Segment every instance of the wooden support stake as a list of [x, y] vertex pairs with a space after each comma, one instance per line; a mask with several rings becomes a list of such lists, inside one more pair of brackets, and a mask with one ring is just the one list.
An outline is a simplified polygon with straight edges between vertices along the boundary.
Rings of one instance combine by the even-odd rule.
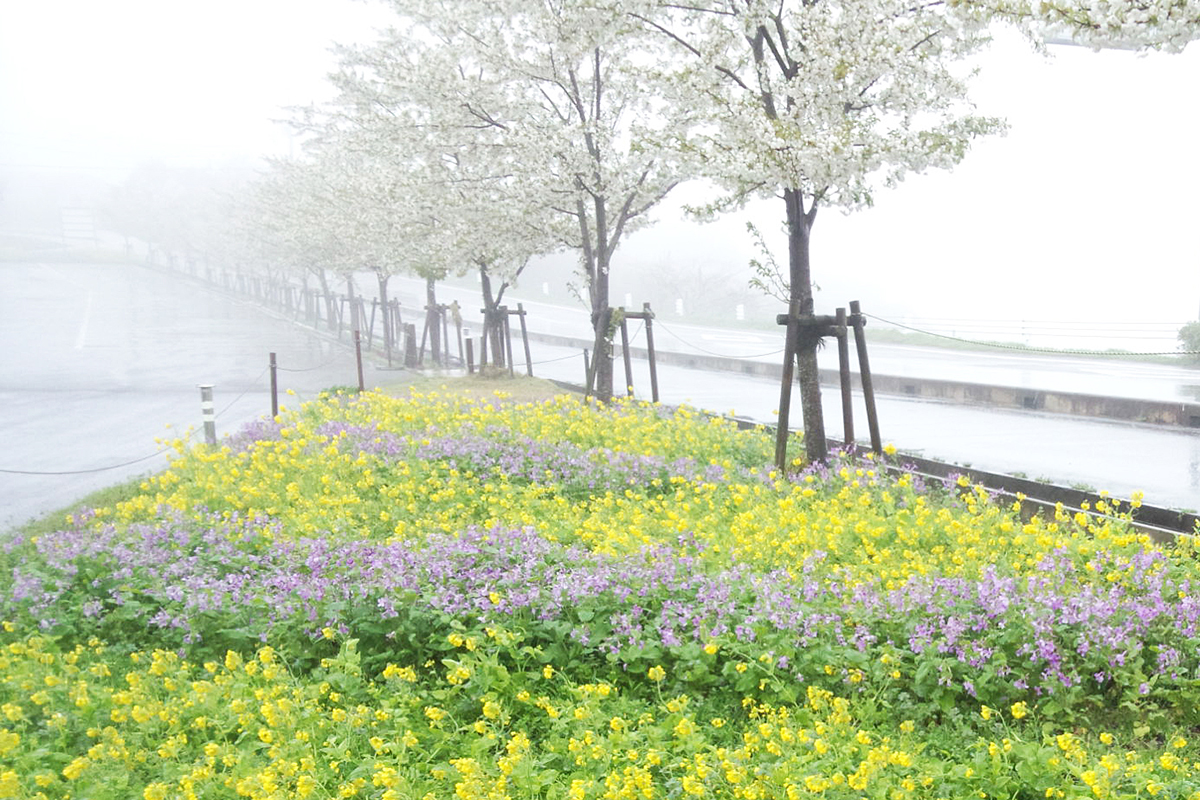
[[859, 301], [850, 301], [851, 320], [854, 330], [857, 351], [860, 369], [860, 378], [863, 390], [872, 449], [877, 454], [882, 454], [882, 446], [872, 380], [868, 359], [864, 328], [865, 324], [865, 319], [862, 315]]
[[424, 360], [424, 355], [430, 328], [430, 323], [428, 314], [425, 315], [425, 316], [420, 345], [418, 351], [418, 364], [423, 366]]
[[405, 335], [405, 359], [404, 363], [406, 368], [416, 368], [419, 364], [419, 358], [416, 341], [416, 331], [414, 322], [404, 325]]
[[464, 351], [463, 328], [461, 315], [456, 313], [454, 322], [455, 321], [459, 360], [460, 364], [465, 364]]
[[490, 331], [490, 316], [485, 308], [483, 309], [484, 315], [483, 331], [480, 340], [480, 355], [479, 360], [480, 372], [482, 373], [487, 363], [487, 350]]
[[853, 448], [854, 444], [853, 412], [852, 407], [850, 360], [848, 347], [845, 308], [836, 308], [836, 336], [838, 348], [840, 385], [843, 419], [844, 444], [848, 448]]
[[[469, 336], [465, 341], [465, 357], [468, 374], [474, 374], [473, 342]], [[463, 343], [460, 335], [460, 345], [464, 344]]]
[[589, 358], [589, 350], [583, 349], [583, 355], [585, 374], [585, 397], [589, 397], [592, 393], [594, 378]]
[[643, 303], [643, 312], [645, 316], [645, 329], [646, 333], [650, 375], [652, 394], [652, 400], [655, 404], [659, 402], [659, 394], [656, 365], [656, 359], [652, 329], [652, 322], [654, 315], [648, 302]]
[[503, 333], [508, 369], [510, 377], [515, 377], [513, 359], [513, 355], [511, 329], [509, 322], [509, 315], [507, 311], [507, 307], [502, 307], [505, 311], [502, 324], [503, 326]]
[[625, 372], [627, 396], [633, 397], [633, 379], [631, 362], [631, 358], [629, 350], [629, 340], [627, 319], [622, 315], [621, 326], [622, 355]]
[[517, 307], [522, 340], [527, 368], [527, 376], [533, 377], [531, 352], [525, 316], [526, 314], [522, 303], [518, 303]]
[[785, 473], [788, 465], [787, 456], [787, 445], [789, 433], [789, 424], [791, 389], [794, 375], [799, 329], [798, 325], [799, 305], [798, 301], [793, 301], [786, 319], [786, 327], [783, 372], [781, 380], [781, 393], [778, 414], [775, 461], [781, 473]]

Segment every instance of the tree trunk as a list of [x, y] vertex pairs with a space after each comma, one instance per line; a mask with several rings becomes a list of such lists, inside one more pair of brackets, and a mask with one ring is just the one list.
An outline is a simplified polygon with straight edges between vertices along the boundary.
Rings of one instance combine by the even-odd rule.
[[479, 264], [485, 318], [483, 335], [487, 340], [487, 347], [491, 357], [492, 365], [498, 367], [505, 366], [506, 353], [504, 337], [503, 320], [499, 313], [499, 309], [506, 286], [502, 285], [499, 294], [493, 292], [491, 277], [486, 264]]
[[348, 295], [348, 302], [351, 318], [351, 333], [360, 331], [360, 322], [359, 318], [353, 279], [352, 274], [347, 274], [346, 279]]
[[[796, 189], [785, 189], [784, 196], [789, 246], [789, 263], [790, 295], [793, 305], [798, 304], [800, 317], [811, 317], [814, 312], [811, 275], [810, 254], [811, 229], [816, 213], [815, 203], [806, 213], [802, 192]], [[824, 429], [817, 360], [818, 337], [803, 335], [796, 355], [806, 455], [810, 462], [824, 462], [829, 454]]]
[[327, 328], [334, 331], [339, 325], [337, 304], [328, 283], [324, 268], [320, 268], [315, 271], [319, 279], [321, 290], [326, 306], [326, 318]]
[[387, 289], [390, 275], [378, 270], [377, 275], [379, 294], [379, 307], [381, 314], [385, 352], [388, 363], [391, 364], [394, 339], [389, 316], [388, 295]]
[[432, 357], [435, 364], [441, 364], [441, 331], [440, 318], [438, 313], [434, 279], [426, 278], [426, 326], [428, 331]]
[[594, 330], [594, 338], [592, 364], [594, 374], [593, 387], [593, 396], [605, 403], [611, 401], [613, 393], [613, 359], [612, 342], [609, 329], [611, 318], [611, 309], [609, 305], [609, 276], [608, 259], [600, 252], [592, 294], [592, 319]]

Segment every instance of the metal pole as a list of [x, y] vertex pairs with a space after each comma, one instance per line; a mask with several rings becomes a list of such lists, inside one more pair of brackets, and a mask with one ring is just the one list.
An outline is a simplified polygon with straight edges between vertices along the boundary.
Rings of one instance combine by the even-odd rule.
[[655, 404], [659, 402], [659, 395], [656, 364], [656, 358], [653, 339], [652, 328], [652, 320], [654, 316], [648, 301], [643, 304], [643, 310], [645, 314], [645, 329], [647, 341], [647, 346], [652, 395], [652, 400]]
[[217, 441], [216, 436], [214, 407], [213, 400], [213, 385], [209, 384], [203, 384], [199, 386], [201, 394], [201, 406], [205, 440], [208, 445], [216, 445]]
[[589, 351], [586, 349], [583, 350], [583, 355], [585, 374], [585, 396], [590, 396], [592, 391], [594, 376], [592, 372], [589, 357]]
[[843, 419], [844, 441], [846, 447], [851, 449], [854, 445], [854, 438], [850, 367], [846, 323], [846, 313], [845, 308], [836, 308], [835, 333], [838, 347], [840, 384]]
[[354, 330], [354, 337], [358, 384], [358, 388], [360, 392], [365, 391], [361, 345], [361, 338], [359, 330]]
[[878, 454], [882, 452], [882, 446], [872, 380], [868, 359], [864, 328], [866, 319], [862, 316], [859, 300], [849, 302], [860, 369], [860, 377], [863, 390], [872, 449]]
[[276, 353], [272, 351], [269, 355], [270, 375], [271, 397], [271, 409], [272, 419], [278, 416], [278, 396], [277, 373], [277, 366]]

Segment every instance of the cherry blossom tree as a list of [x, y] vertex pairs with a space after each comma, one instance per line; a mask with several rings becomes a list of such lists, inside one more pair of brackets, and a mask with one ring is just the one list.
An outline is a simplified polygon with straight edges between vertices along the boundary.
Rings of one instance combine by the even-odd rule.
[[957, 165], [975, 138], [1003, 130], [1003, 121], [974, 114], [968, 98], [969, 57], [987, 44], [990, 24], [1013, 23], [1036, 39], [1050, 25], [1095, 47], [1114, 42], [1179, 49], [1196, 34], [1199, 5], [1193, 0], [1178, 2], [1047, 3], [1003, 0], [932, 2], [900, 0], [658, 0], [652, 9], [630, 11], [643, 27], [671, 44], [678, 67], [675, 73], [676, 99], [702, 111], [705, 122], [689, 145], [702, 155], [703, 173], [727, 191], [711, 210], [731, 209], [754, 197], [777, 197], [783, 205], [788, 254], [782, 281], [788, 290], [789, 314], [804, 333], [797, 358], [806, 450], [809, 460], [823, 460], [827, 453], [821, 409], [816, 355], [820, 337], [814, 321], [810, 243], [817, 211], [824, 206], [850, 211], [870, 204], [875, 190], [896, 184], [908, 173]]
[[[503, 86], [486, 67], [426, 36], [415, 35], [411, 25], [390, 31], [369, 47], [339, 48], [340, 69], [332, 78], [340, 93], [326, 110], [327, 118], [354, 132], [345, 146], [357, 147], [374, 159], [401, 166], [407, 195], [428, 197], [428, 215], [437, 222], [437, 267], [442, 273], [478, 270], [486, 320], [498, 321], [504, 295], [533, 255], [555, 249], [561, 236], [561, 223], [551, 210], [543, 181], [534, 179], [507, 141], [513, 135], [502, 111], [507, 108]], [[499, 325], [488, 326], [493, 354], [502, 356]]]
[[644, 0], [392, 0], [397, 12], [410, 23], [404, 35], [435, 42], [462, 65], [460, 74], [489, 88], [485, 94], [437, 89], [436, 94], [466, 116], [462, 124], [486, 140], [492, 158], [501, 160], [512, 179], [527, 194], [521, 210], [533, 220], [545, 219], [547, 210], [557, 222], [550, 227], [559, 243], [580, 253], [581, 293], [591, 311], [594, 334], [595, 395], [603, 400], [612, 397], [612, 340], [609, 277], [617, 248], [625, 236], [648, 221], [647, 213], [681, 178], [678, 160], [664, 144], [683, 130], [681, 106], [665, 105], [655, 88], [654, 40], [640, 31], [628, 11], [645, 6]]

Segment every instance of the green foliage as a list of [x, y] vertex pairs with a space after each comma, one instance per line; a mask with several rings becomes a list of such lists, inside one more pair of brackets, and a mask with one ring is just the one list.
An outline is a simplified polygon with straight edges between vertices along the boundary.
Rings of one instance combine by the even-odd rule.
[[1200, 363], [1200, 321], [1195, 321], [1187, 324], [1180, 328], [1178, 336], [1184, 350], [1188, 352], [1187, 359], [1194, 363]]

